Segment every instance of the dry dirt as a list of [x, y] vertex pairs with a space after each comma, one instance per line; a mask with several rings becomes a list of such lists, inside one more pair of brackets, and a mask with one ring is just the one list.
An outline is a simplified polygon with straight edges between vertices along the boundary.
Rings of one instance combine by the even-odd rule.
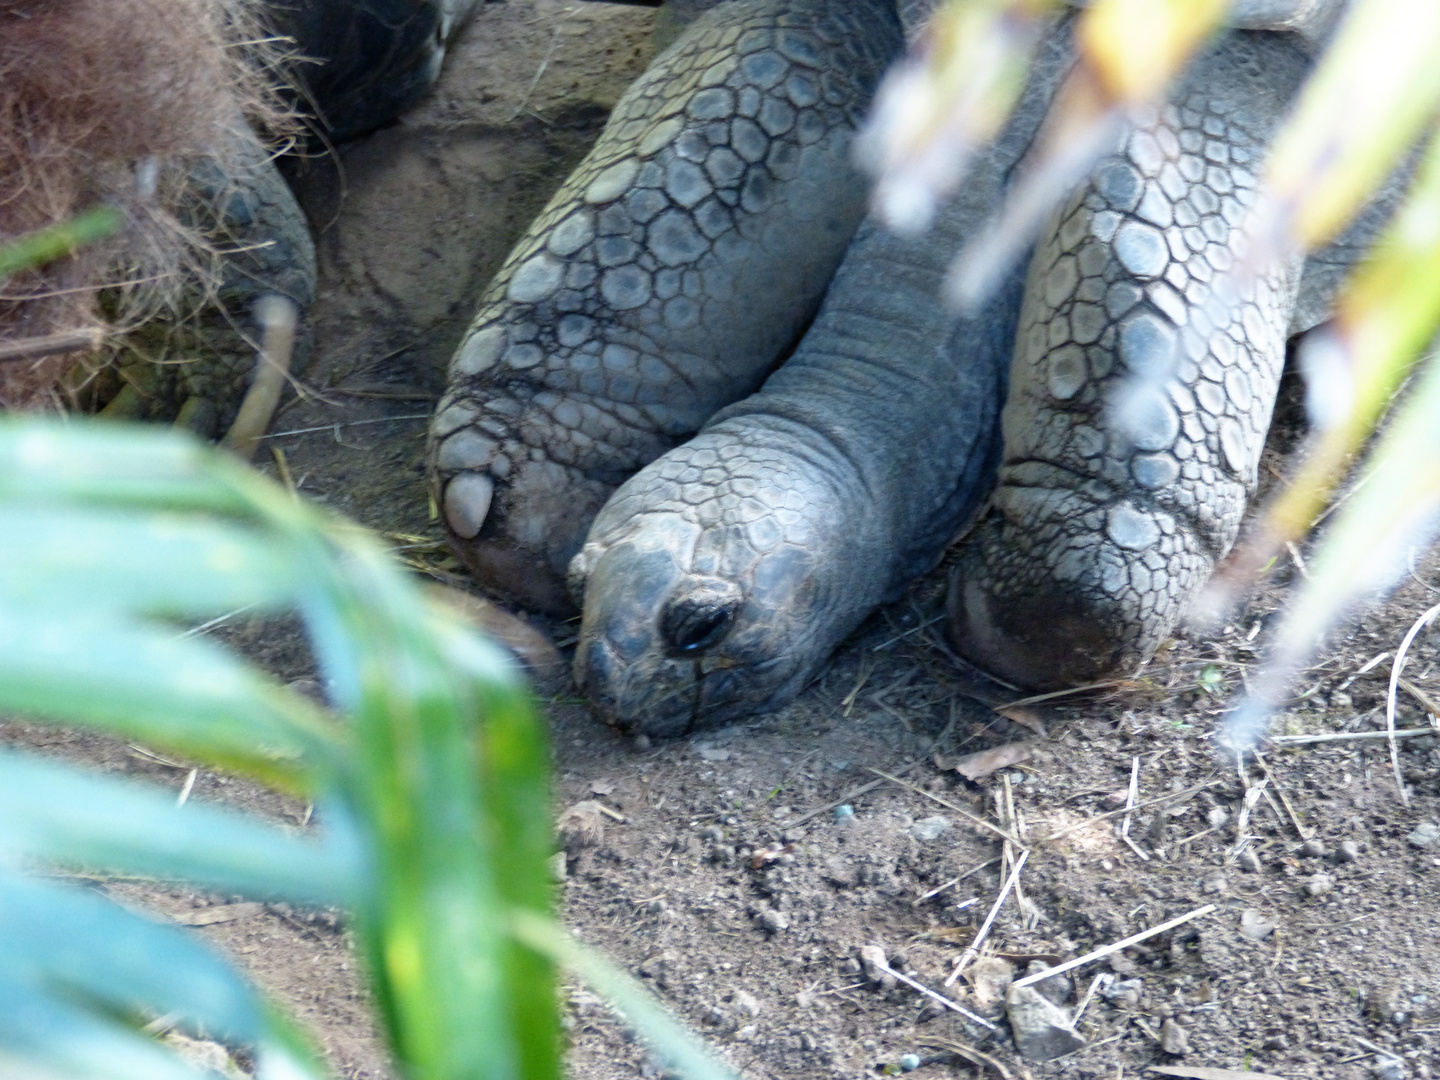
[[[1440, 1076], [1440, 842], [1418, 846], [1417, 826], [1440, 819], [1440, 750], [1433, 735], [1404, 741], [1399, 759], [1412, 799], [1401, 806], [1383, 741], [1357, 740], [1276, 749], [1242, 772], [1215, 751], [1216, 722], [1253, 672], [1290, 569], [1217, 640], [1181, 641], [1123, 686], [1037, 704], [1007, 719], [971, 698], [939, 639], [940, 574], [868, 622], [799, 701], [781, 712], [682, 741], [641, 748], [602, 725], [572, 696], [550, 700], [559, 808], [594, 798], [620, 813], [598, 844], [572, 853], [562, 896], [570, 925], [639, 975], [746, 1076], [872, 1077], [916, 1054], [921, 1077], [1125, 1077], [1156, 1066], [1244, 1069], [1291, 1077]], [[386, 531], [435, 539], [422, 472], [424, 417], [441, 388], [443, 367], [483, 286], [521, 230], [591, 140], [620, 90], [645, 65], [649, 11], [606, 5], [516, 0], [481, 6], [433, 100], [398, 125], [344, 149], [341, 169], [319, 160], [291, 170], [319, 232], [323, 279], [308, 396], [285, 409], [270, 441], [303, 491]], [[194, 925], [311, 1025], [344, 1077], [389, 1076], [339, 919], [121, 881], [108, 891]], [[979, 975], [944, 992], [993, 1019], [983, 997], [1011, 966], [1074, 957], [1210, 903], [1212, 913], [1072, 973], [1079, 995], [1105, 974], [1079, 1024], [1085, 1048], [1047, 1064], [1022, 1062], [1008, 1036], [946, 1012], [906, 986], [871, 982], [856, 959], [859, 946], [879, 945], [893, 968], [939, 989], [1003, 884], [998, 809], [1007, 794], [1028, 861], [990, 931]], [[1415, 578], [1329, 643], [1275, 723], [1284, 732], [1359, 732], [1378, 726], [1391, 654], [1413, 619], [1436, 599], [1437, 560], [1421, 557]], [[567, 986], [571, 1073], [584, 1080], [659, 1073], [640, 1045], [585, 991]], [[0, 735], [178, 788], [188, 772], [106, 740], [9, 722]], [[1399, 726], [1423, 724], [1427, 691], [1440, 699], [1440, 638], [1427, 631], [1415, 643]], [[312, 674], [293, 629], [241, 624], [230, 633], [288, 679]], [[201, 772], [192, 797], [226, 799], [299, 824], [304, 809], [224, 775]], [[943, 770], [958, 754], [1024, 740], [1031, 757], [975, 783]], [[1118, 814], [1133, 774], [1140, 803], [1122, 840]], [[408, 549], [441, 569], [453, 568], [435, 544]], [[993, 1070], [960, 1052], [964, 1046], [993, 1058]], [[547, 626], [563, 643], [574, 628]]]

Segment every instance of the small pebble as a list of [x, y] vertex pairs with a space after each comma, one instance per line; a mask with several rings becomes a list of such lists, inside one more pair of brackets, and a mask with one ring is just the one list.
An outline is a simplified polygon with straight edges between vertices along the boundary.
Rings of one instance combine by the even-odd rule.
[[1359, 849], [1357, 843], [1351, 840], [1346, 840], [1339, 843], [1333, 855], [1333, 859], [1337, 863], [1343, 864], [1357, 862], [1359, 855]]
[[644, 752], [649, 751], [652, 747], [652, 742], [648, 735], [641, 733], [635, 736], [633, 742], [634, 749], [638, 752]]
[[877, 945], [864, 945], [857, 950], [857, 956], [866, 977], [875, 982], [879, 982], [888, 977], [888, 960], [884, 949]]
[[837, 824], [847, 825], [853, 822], [855, 817], [855, 812], [853, 806], [849, 804], [844, 804], [835, 808], [834, 813], [834, 819]]
[[1144, 981], [1139, 978], [1124, 980], [1115, 980], [1101, 988], [1100, 995], [1114, 1006], [1134, 1008], [1139, 1004], [1143, 991]]
[[901, 1069], [906, 1072], [915, 1070], [921, 1065], [921, 1058], [917, 1055], [913, 1053], [902, 1055], [899, 1061]]
[[1238, 864], [1243, 870], [1253, 873], [1258, 873], [1262, 871], [1263, 866], [1257, 854], [1251, 849], [1247, 847], [1238, 857]]
[[1215, 806], [1208, 811], [1206, 816], [1207, 822], [1212, 828], [1218, 828], [1226, 823], [1229, 817], [1228, 813], [1223, 807]]
[[760, 1003], [753, 995], [743, 990], [738, 990], [734, 995], [734, 1004], [738, 1011], [748, 1017], [757, 1017], [761, 1011]]
[[1426, 847], [1440, 837], [1440, 826], [1432, 822], [1423, 822], [1414, 829], [1407, 837], [1408, 842], [1415, 847]]
[[1326, 853], [1324, 846], [1320, 841], [1313, 839], [1304, 842], [1299, 849], [1299, 853], [1302, 858], [1322, 858]]
[[[1074, 990], [1074, 983], [1067, 974], [1060, 973], [1037, 981], [1031, 985], [1055, 1005], [1064, 1005], [1070, 998]], [[1028, 966], [1025, 973], [1028, 978], [1047, 970], [1051, 966], [1040, 960], [1032, 960]]]
[[1323, 873], [1316, 873], [1305, 880], [1303, 887], [1305, 893], [1312, 897], [1317, 897], [1331, 892], [1334, 887], [1334, 879]]
[[1161, 1026], [1160, 1039], [1161, 1049], [1166, 1053], [1177, 1056], [1184, 1056], [1189, 1052], [1188, 1035], [1184, 1028], [1172, 1018], [1167, 1018]]
[[757, 922], [767, 933], [776, 934], [789, 928], [788, 918], [782, 913], [771, 909], [766, 909], [757, 916]]
[[1266, 938], [1275, 930], [1275, 924], [1263, 917], [1259, 912], [1252, 909], [1247, 909], [1241, 913], [1240, 927], [1242, 935], [1249, 939], [1258, 941]]
[[916, 838], [923, 841], [934, 840], [950, 828], [951, 823], [949, 819], [943, 816], [933, 816], [918, 820], [911, 827], [911, 833]]
[[1208, 893], [1223, 894], [1228, 890], [1229, 884], [1228, 879], [1224, 873], [1214, 873], [1203, 880], [1203, 890]]

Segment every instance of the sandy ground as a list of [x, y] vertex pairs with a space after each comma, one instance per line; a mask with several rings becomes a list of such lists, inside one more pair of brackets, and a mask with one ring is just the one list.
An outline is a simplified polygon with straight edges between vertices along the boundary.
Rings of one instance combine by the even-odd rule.
[[[920, 1077], [1125, 1078], [1155, 1065], [1260, 1071], [1292, 1078], [1440, 1075], [1440, 842], [1419, 846], [1423, 824], [1440, 820], [1440, 751], [1433, 736], [1406, 740], [1399, 757], [1411, 804], [1399, 802], [1384, 741], [1358, 740], [1281, 748], [1242, 771], [1215, 752], [1216, 722], [1253, 672], [1290, 568], [1217, 640], [1179, 641], [1131, 681], [999, 713], [972, 698], [939, 639], [940, 575], [933, 575], [855, 634], [818, 682], [787, 710], [689, 739], [641, 749], [601, 724], [571, 695], [550, 700], [559, 806], [596, 798], [618, 812], [598, 844], [571, 852], [563, 894], [569, 924], [635, 972], [747, 1076], [862, 1077], [917, 1055]], [[270, 446], [283, 453], [301, 491], [389, 532], [437, 540], [423, 479], [424, 420], [478, 294], [520, 232], [594, 137], [609, 106], [647, 60], [649, 11], [609, 5], [516, 0], [481, 6], [433, 99], [396, 127], [291, 172], [318, 232], [322, 279], [308, 394], [278, 416]], [[108, 890], [199, 928], [311, 1025], [344, 1077], [389, 1077], [339, 918], [121, 881]], [[1211, 913], [1074, 972], [1065, 1007], [1095, 989], [1078, 1026], [1087, 1045], [1055, 1062], [1025, 1063], [1007, 1033], [948, 1012], [900, 981], [868, 978], [857, 950], [877, 945], [893, 969], [939, 989], [993, 905], [1009, 865], [1000, 829], [1029, 852], [1016, 892], [998, 911], [974, 975], [943, 991], [990, 1021], [1005, 980], [1028, 966], [1076, 956], [1209, 904]], [[1280, 732], [1363, 732], [1382, 724], [1387, 655], [1435, 596], [1440, 570], [1428, 555], [1394, 597], [1333, 637], [1276, 721]], [[571, 1073], [582, 1080], [658, 1074], [655, 1063], [593, 995], [567, 986]], [[0, 735], [178, 788], [187, 772], [110, 741], [8, 722]], [[292, 627], [250, 624], [229, 633], [287, 679], [313, 674]], [[1424, 724], [1423, 697], [1440, 697], [1440, 642], [1426, 631], [1412, 649], [1399, 726]], [[303, 809], [227, 776], [202, 771], [191, 797], [226, 799], [299, 824]], [[952, 768], [960, 755], [1021, 742], [1029, 757], [973, 782]], [[443, 573], [456, 567], [436, 544], [410, 549]], [[1133, 776], [1139, 809], [1121, 814]], [[562, 643], [574, 628], [545, 625]]]

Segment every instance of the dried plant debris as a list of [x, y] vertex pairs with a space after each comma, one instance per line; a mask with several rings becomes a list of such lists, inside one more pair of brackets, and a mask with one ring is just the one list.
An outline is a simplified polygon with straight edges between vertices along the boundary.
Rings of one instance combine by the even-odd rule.
[[[6, 0], [0, 3], [0, 243], [71, 218], [103, 203], [121, 208], [126, 225], [118, 237], [5, 280], [0, 300], [0, 337], [20, 339], [83, 331], [98, 324], [97, 291], [104, 285], [115, 289], [109, 319], [125, 327], [180, 304], [186, 287], [220, 280], [215, 246], [224, 238], [206, 235], [194, 225], [206, 216], [196, 201], [223, 201], [230, 194], [223, 182], [205, 194], [193, 181], [192, 172], [203, 167], [220, 177], [241, 178], [263, 159], [252, 125], [283, 126], [266, 68], [275, 60], [266, 54], [251, 0]], [[71, 351], [0, 365], [0, 405], [23, 407], [59, 406], [64, 378], [82, 352]]]

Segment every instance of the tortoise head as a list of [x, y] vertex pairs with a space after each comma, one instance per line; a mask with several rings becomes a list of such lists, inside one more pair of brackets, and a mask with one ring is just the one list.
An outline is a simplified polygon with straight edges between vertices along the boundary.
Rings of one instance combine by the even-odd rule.
[[673, 485], [663, 475], [673, 463], [662, 460], [624, 484], [599, 516], [570, 568], [570, 586], [584, 610], [574, 669], [577, 683], [612, 724], [653, 735], [673, 736], [781, 705], [801, 689], [836, 644], [824, 629], [836, 623], [825, 615], [831, 599], [817, 538], [806, 515], [785, 509], [792, 502], [783, 489], [766, 488], [737, 496], [731, 484]]

